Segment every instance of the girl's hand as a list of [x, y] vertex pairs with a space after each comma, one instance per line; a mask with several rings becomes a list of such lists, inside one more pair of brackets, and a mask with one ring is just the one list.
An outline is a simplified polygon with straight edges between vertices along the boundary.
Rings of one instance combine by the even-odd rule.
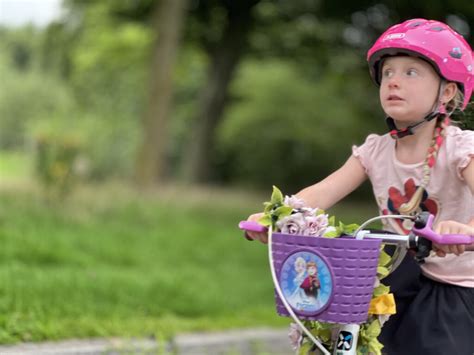
[[[258, 240], [263, 243], [266, 244], [268, 243], [268, 236], [266, 232], [258, 232], [246, 231], [246, 237], [251, 240]], [[247, 220], [257, 222], [262, 218], [264, 214], [262, 213], [257, 213], [249, 216]]]
[[[455, 234], [474, 235], [474, 227], [461, 223], [454, 221], [443, 221], [438, 223], [434, 231], [439, 234]], [[451, 254], [459, 255], [463, 253], [466, 249], [466, 245], [445, 245], [433, 244], [433, 249], [438, 257], [444, 257], [448, 254], [453, 253]]]

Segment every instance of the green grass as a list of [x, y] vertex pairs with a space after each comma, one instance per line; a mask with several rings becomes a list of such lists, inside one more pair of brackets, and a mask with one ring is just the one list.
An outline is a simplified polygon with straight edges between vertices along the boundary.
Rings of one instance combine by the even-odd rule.
[[32, 166], [31, 156], [25, 154], [21, 152], [8, 152], [0, 150], [0, 180], [11, 178], [20, 178], [31, 175], [31, 164]]
[[[30, 183], [12, 186], [0, 184], [0, 343], [7, 343], [87, 337], [120, 336], [154, 336], [167, 339], [178, 332], [261, 326], [280, 326], [288, 324], [288, 319], [278, 317], [274, 311], [273, 291], [265, 245], [246, 241], [236, 226], [239, 220], [262, 208], [261, 202], [268, 197], [216, 189], [200, 190], [178, 187], [141, 193], [125, 186], [114, 184], [82, 188], [64, 202], [44, 199], [35, 186]], [[374, 212], [365, 207], [342, 206], [336, 211], [344, 222], [359, 222]]]
[[12, 191], [0, 193], [0, 333], [0, 342], [114, 335], [130, 336], [159, 334], [166, 337], [176, 332], [197, 329], [210, 329], [284, 323], [274, 315], [271, 283], [266, 263], [265, 246], [246, 242], [236, 227], [237, 221], [249, 213], [241, 206], [236, 208], [229, 202], [226, 207], [208, 200], [187, 205], [185, 195], [180, 203], [164, 202], [157, 198], [122, 197], [115, 192], [91, 194], [52, 206], [30, 192]]

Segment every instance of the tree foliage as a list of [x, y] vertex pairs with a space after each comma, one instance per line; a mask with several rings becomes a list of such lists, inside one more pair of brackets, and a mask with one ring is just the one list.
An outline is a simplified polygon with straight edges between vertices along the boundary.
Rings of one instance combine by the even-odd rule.
[[[474, 23], [474, 9], [468, 0], [416, 2], [387, 0], [378, 1], [272, 0], [195, 0], [188, 3], [183, 39], [173, 74], [175, 84], [174, 109], [170, 112], [166, 151], [162, 152], [170, 178], [178, 178], [187, 166], [203, 167], [205, 180], [229, 183], [268, 184], [269, 179], [289, 190], [316, 180], [330, 172], [350, 154], [350, 146], [361, 142], [369, 131], [384, 132], [383, 114], [378, 106], [376, 87], [370, 83], [364, 56], [371, 43], [389, 25], [410, 17], [427, 17], [446, 21], [473, 43], [472, 29], [468, 25]], [[66, 17], [42, 30], [27, 28], [18, 30], [0, 29], [2, 48], [0, 59], [5, 81], [10, 89], [0, 92], [0, 143], [3, 148], [25, 147], [40, 127], [60, 127], [62, 131], [73, 130], [87, 143], [83, 148], [91, 162], [92, 175], [98, 177], [116, 175], [131, 176], [140, 139], [140, 125], [146, 109], [153, 41], [157, 34], [153, 27], [153, 9], [159, 0], [112, 1], [66, 0]], [[240, 37], [235, 37], [239, 27], [229, 25], [243, 13], [249, 16]], [[466, 128], [474, 128], [472, 110], [457, 116]], [[288, 168], [277, 168], [275, 159]]]

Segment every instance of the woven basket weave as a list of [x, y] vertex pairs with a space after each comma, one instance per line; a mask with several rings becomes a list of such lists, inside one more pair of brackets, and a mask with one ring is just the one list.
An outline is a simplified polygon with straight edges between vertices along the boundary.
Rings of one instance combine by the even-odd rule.
[[[357, 240], [348, 237], [332, 238], [321, 238], [273, 233], [272, 237], [273, 263], [279, 280], [283, 264], [292, 255], [297, 252], [305, 252], [316, 253], [322, 256], [331, 271], [332, 279], [332, 294], [325, 307], [315, 314], [301, 313], [293, 309], [300, 319], [315, 320], [326, 322], [344, 324], [360, 324], [367, 320], [369, 306], [373, 291], [380, 250], [381, 240]], [[289, 316], [279, 296], [275, 292], [277, 311], [279, 315]]]

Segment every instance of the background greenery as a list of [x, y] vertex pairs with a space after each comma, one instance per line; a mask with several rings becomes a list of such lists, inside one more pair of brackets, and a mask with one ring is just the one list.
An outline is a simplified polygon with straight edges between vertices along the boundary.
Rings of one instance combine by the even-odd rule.
[[[352, 144], [360, 144], [369, 132], [385, 133], [383, 114], [378, 106], [376, 87], [370, 82], [364, 56], [371, 43], [388, 26], [405, 18], [424, 17], [448, 21], [472, 43], [474, 8], [469, 0], [412, 2], [406, 1], [244, 0], [237, 2], [222, 0], [184, 1], [183, 19], [172, 69], [172, 84], [152, 97], [150, 86], [157, 66], [165, 65], [155, 53], [166, 31], [157, 20], [170, 0], [105, 1], [66, 0], [64, 16], [45, 27], [0, 28], [0, 270], [0, 342], [112, 335], [169, 336], [178, 331], [264, 325], [282, 325], [288, 322], [275, 316], [265, 246], [244, 241], [235, 225], [249, 214], [260, 210], [275, 184], [289, 195], [329, 174], [348, 157]], [[153, 183], [139, 179], [140, 153], [149, 127], [145, 118], [154, 102], [169, 93], [172, 99], [168, 113], [158, 129], [160, 166], [152, 166]], [[346, 222], [360, 222], [376, 213], [368, 185], [364, 185], [349, 201], [330, 211]], [[458, 117], [468, 129], [474, 127], [472, 109]]]

